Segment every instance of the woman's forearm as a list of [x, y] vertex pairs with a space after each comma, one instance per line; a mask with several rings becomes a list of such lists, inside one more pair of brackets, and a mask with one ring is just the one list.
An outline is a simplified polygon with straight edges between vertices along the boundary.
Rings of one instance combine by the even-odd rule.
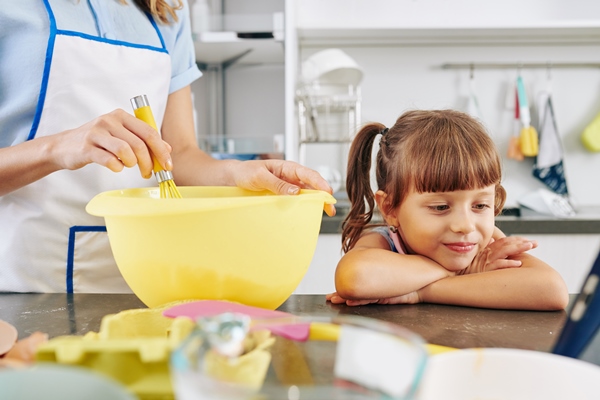
[[0, 149], [0, 196], [7, 194], [38, 180], [60, 169], [60, 166], [54, 163], [51, 158], [52, 137], [43, 137], [45, 138], [36, 139], [17, 145]]

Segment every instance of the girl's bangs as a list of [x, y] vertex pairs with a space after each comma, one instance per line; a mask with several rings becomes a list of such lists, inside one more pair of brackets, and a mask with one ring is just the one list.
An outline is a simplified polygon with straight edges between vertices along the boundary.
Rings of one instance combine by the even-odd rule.
[[480, 154], [472, 155], [473, 149], [467, 149], [458, 147], [442, 152], [442, 156], [432, 159], [423, 153], [420, 162], [407, 166], [409, 170], [409, 179], [417, 193], [434, 192], [447, 192], [459, 190], [471, 190], [501, 183], [501, 166], [498, 158], [494, 156], [494, 151], [484, 152], [480, 150], [475, 152]]

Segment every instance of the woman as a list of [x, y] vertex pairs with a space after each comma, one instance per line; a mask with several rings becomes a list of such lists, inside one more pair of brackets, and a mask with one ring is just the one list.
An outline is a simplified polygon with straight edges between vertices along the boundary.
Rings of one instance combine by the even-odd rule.
[[[198, 148], [195, 138], [190, 84], [201, 75], [196, 65], [189, 20], [189, 7], [185, 0], [171, 3], [161, 0], [134, 1], [62, 0], [22, 0], [0, 10], [0, 186], [0, 291], [37, 292], [129, 292], [113, 260], [102, 219], [88, 215], [83, 208], [94, 195], [106, 190], [157, 185], [152, 176], [151, 151], [165, 170], [173, 170], [176, 185], [237, 185], [251, 190], [267, 189], [284, 194], [296, 194], [301, 186], [331, 191], [326, 183], [316, 172], [293, 163], [277, 160], [240, 162], [215, 160]], [[144, 93], [149, 98], [160, 134], [131, 114], [130, 98]]]

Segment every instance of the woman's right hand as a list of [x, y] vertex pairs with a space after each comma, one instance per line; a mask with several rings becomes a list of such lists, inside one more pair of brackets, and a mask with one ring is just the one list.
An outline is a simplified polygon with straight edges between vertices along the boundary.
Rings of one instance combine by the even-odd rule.
[[142, 177], [147, 178], [151, 177], [153, 169], [153, 162], [150, 152], [154, 155], [164, 170], [172, 170], [171, 148], [152, 127], [122, 109], [118, 109], [101, 116], [77, 128], [65, 131], [53, 136], [54, 139], [50, 148], [52, 159], [60, 169], [76, 170], [90, 163], [95, 163], [106, 167], [115, 172], [119, 172], [125, 167], [139, 166]]
[[522, 262], [515, 257], [537, 247], [537, 242], [529, 240], [525, 238], [517, 236], [501, 237], [495, 240], [491, 239], [490, 243], [480, 252], [476, 255], [469, 267], [464, 270], [457, 272], [457, 275], [462, 275], [471, 274], [507, 268], [517, 268], [521, 267]]

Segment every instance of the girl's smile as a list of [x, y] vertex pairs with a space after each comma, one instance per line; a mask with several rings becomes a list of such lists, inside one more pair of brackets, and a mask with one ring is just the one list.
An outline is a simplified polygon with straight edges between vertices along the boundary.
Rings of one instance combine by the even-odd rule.
[[476, 246], [476, 243], [465, 243], [459, 242], [461, 243], [450, 243], [444, 244], [451, 250], [460, 253], [468, 253], [472, 251]]

